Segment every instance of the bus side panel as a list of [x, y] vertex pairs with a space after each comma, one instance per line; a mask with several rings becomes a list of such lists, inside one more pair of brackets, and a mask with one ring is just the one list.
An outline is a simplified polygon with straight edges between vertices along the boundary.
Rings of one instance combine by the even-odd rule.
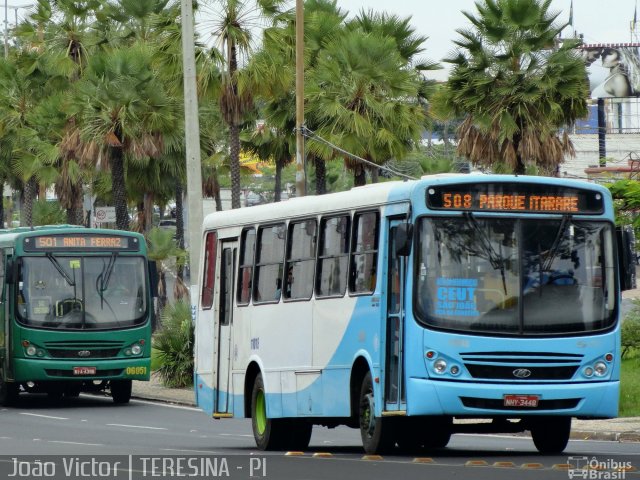
[[213, 332], [213, 318], [214, 308], [207, 310], [200, 310], [197, 318], [195, 330], [195, 374], [194, 385], [196, 401], [197, 405], [210, 415], [213, 411], [214, 406], [213, 377], [213, 341], [214, 337]]
[[[381, 315], [379, 295], [375, 294], [371, 296], [350, 297], [317, 301], [314, 313], [314, 368], [322, 369], [323, 416], [334, 417], [350, 417], [350, 383], [352, 370], [355, 360], [359, 357], [364, 357], [372, 370], [373, 377], [381, 377], [380, 364], [384, 343], [384, 339], [380, 333]], [[375, 398], [381, 398], [380, 384], [376, 383], [374, 387]], [[376, 406], [382, 403], [376, 401]]]
[[[269, 417], [296, 416], [298, 408], [297, 391], [306, 388], [313, 380], [306, 376], [299, 378], [285, 376], [286, 382], [282, 381], [282, 372], [288, 371], [297, 372], [306, 372], [310, 370], [312, 353], [311, 334], [311, 302], [294, 302], [281, 304], [268, 304], [257, 306], [250, 320], [250, 338], [238, 338], [234, 335], [234, 341], [250, 350], [251, 355], [258, 357], [265, 368], [262, 372], [267, 396], [267, 413]], [[284, 395], [295, 398], [283, 400]], [[288, 410], [283, 410], [283, 403]]]

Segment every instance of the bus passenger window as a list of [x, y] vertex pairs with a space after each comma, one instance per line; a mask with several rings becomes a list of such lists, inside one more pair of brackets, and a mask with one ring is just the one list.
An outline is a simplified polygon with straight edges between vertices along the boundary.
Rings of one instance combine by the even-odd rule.
[[294, 300], [310, 299], [313, 291], [313, 281], [316, 251], [316, 234], [317, 226], [316, 219], [299, 222], [291, 222], [289, 226], [289, 233], [287, 251], [287, 264], [286, 268], [287, 274], [285, 278], [284, 298]]
[[353, 240], [350, 269], [351, 272], [349, 288], [351, 293], [361, 294], [364, 293], [371, 293], [375, 290], [377, 261], [377, 247], [379, 224], [377, 212], [368, 212], [355, 215], [354, 219]]
[[217, 240], [215, 232], [210, 232], [206, 235], [204, 258], [204, 274], [201, 298], [202, 309], [208, 309], [212, 308], [213, 300], [216, 258], [216, 242]]
[[238, 305], [247, 305], [250, 300], [254, 257], [255, 237], [255, 229], [251, 228], [242, 231], [240, 250], [239, 270], [237, 294], [237, 301]]
[[321, 221], [317, 275], [316, 273], [316, 293], [317, 297], [330, 296], [343, 296], [346, 290], [349, 247], [349, 215], [337, 217], [326, 218]]
[[253, 299], [255, 303], [259, 303], [279, 301], [281, 292], [284, 250], [286, 231], [284, 224], [280, 224], [272, 226], [258, 228], [258, 236], [256, 248], [256, 268], [253, 289]]

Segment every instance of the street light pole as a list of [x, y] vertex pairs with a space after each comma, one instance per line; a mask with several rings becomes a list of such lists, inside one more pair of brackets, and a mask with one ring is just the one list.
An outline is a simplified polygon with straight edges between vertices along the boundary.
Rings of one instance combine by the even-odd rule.
[[4, 50], [5, 58], [8, 58], [8, 4], [7, 0], [5, 0], [4, 7], [5, 18], [4, 19]]
[[201, 232], [203, 217], [202, 190], [202, 180], [200, 150], [200, 142], [196, 80], [195, 50], [194, 43], [194, 25], [192, 0], [181, 0], [182, 46], [184, 78], [185, 131], [186, 153], [187, 191], [188, 229], [191, 286], [196, 284], [199, 273], [201, 238]]
[[304, 0], [296, 0], [296, 95], [296, 196], [300, 197], [305, 196], [306, 192], [305, 163], [304, 140], [302, 130], [304, 123]]

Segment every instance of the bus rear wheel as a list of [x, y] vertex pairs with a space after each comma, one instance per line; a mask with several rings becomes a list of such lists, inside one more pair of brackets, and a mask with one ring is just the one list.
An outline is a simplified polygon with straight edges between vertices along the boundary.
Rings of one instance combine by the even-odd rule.
[[267, 417], [266, 396], [262, 375], [259, 373], [256, 377], [252, 391], [251, 402], [252, 429], [257, 447], [262, 450], [276, 450], [285, 447], [287, 442], [287, 425], [285, 419], [271, 419]]
[[19, 384], [14, 382], [5, 382], [0, 376], [0, 406], [12, 406], [16, 404], [18, 399], [19, 391]]
[[110, 389], [111, 393], [114, 403], [119, 404], [125, 404], [129, 402], [131, 397], [132, 389], [132, 380], [112, 380], [110, 383]]
[[558, 454], [563, 452], [567, 446], [570, 435], [571, 425], [571, 417], [555, 417], [537, 417], [532, 419], [531, 434], [534, 444], [540, 453], [545, 454]]
[[375, 408], [372, 376], [368, 371], [363, 380], [361, 390], [359, 404], [359, 423], [362, 441], [364, 449], [367, 454], [385, 453], [391, 450], [395, 445], [395, 429], [391, 418], [383, 418], [375, 416]]

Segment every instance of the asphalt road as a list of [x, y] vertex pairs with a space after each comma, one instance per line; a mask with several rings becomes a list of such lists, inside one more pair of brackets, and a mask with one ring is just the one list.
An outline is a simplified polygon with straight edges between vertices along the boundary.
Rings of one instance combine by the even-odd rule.
[[[310, 447], [301, 455], [287, 455], [283, 452], [262, 452], [256, 449], [248, 420], [212, 420], [197, 409], [134, 400], [128, 405], [114, 405], [109, 398], [83, 396], [53, 406], [45, 396], [22, 396], [20, 408], [0, 408], [0, 479], [17, 472], [28, 474], [28, 478], [43, 478], [35, 468], [56, 467], [55, 475], [45, 478], [167, 478], [198, 473], [197, 478], [253, 478], [330, 480], [381, 479], [489, 479], [494, 480], [568, 478], [567, 464], [578, 464], [596, 460], [603, 469], [595, 472], [604, 475], [590, 478], [640, 478], [640, 450], [637, 443], [571, 441], [565, 453], [559, 456], [545, 456], [538, 454], [529, 438], [500, 436], [454, 435], [449, 447], [418, 457], [401, 455], [380, 457], [365, 456], [362, 450], [358, 431], [346, 428], [330, 429], [315, 426]], [[118, 463], [119, 471], [96, 471], [101, 461], [104, 467]], [[619, 465], [625, 467], [624, 472], [618, 470]]]

